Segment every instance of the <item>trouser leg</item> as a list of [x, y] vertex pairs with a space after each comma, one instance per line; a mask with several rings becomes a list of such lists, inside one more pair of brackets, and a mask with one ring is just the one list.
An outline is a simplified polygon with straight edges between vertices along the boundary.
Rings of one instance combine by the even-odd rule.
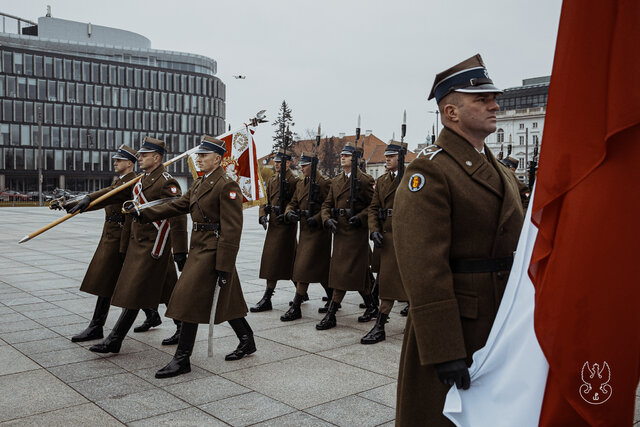
[[394, 300], [382, 299], [380, 303], [379, 310], [381, 313], [389, 315], [394, 305]]

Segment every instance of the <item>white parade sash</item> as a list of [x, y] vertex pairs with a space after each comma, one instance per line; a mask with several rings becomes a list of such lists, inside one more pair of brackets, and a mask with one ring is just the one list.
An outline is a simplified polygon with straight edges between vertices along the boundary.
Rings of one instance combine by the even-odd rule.
[[[155, 259], [159, 259], [162, 255], [168, 239], [170, 228], [170, 223], [165, 218], [164, 220], [154, 221], [153, 224], [158, 231], [151, 253], [151, 256]], [[134, 202], [140, 204], [148, 203], [142, 191], [142, 180], [139, 180], [135, 185], [133, 190], [134, 198]]]

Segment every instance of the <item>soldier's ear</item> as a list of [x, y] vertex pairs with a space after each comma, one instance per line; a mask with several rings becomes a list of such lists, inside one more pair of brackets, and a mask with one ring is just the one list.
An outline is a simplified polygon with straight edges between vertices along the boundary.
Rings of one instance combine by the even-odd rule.
[[459, 110], [457, 106], [453, 104], [446, 104], [442, 110], [442, 114], [444, 119], [452, 122], [458, 122], [459, 120]]

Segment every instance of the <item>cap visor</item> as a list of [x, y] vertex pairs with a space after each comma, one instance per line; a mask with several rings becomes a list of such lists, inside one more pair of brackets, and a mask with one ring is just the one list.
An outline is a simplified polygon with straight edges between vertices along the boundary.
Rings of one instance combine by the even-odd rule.
[[206, 154], [213, 153], [215, 152], [210, 150], [203, 148], [198, 147], [193, 153], [196, 154]]
[[113, 159], [130, 160], [131, 162], [131, 159], [126, 157], [126, 156], [120, 154], [116, 154], [112, 156], [112, 160]]
[[465, 88], [460, 89], [456, 89], [455, 92], [468, 93], [502, 93], [504, 91], [491, 84], [483, 84], [485, 85], [472, 86]]
[[158, 151], [152, 149], [146, 148], [143, 147], [138, 150], [138, 154], [139, 153], [156, 152]]
[[392, 155], [397, 155], [399, 154], [398, 151], [385, 151], [384, 154], [385, 156]]

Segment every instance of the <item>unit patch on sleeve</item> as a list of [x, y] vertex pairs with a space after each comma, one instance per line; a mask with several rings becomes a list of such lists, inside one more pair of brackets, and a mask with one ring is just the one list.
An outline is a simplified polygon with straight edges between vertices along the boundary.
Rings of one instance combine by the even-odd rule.
[[414, 173], [409, 179], [408, 186], [410, 191], [415, 192], [419, 191], [424, 186], [425, 182], [425, 178], [422, 174], [418, 173]]
[[177, 187], [172, 185], [171, 187], [170, 185], [170, 190], [172, 194], [177, 194]]
[[229, 197], [231, 200], [235, 200], [237, 197], [237, 193], [234, 191], [230, 191], [229, 193]]

